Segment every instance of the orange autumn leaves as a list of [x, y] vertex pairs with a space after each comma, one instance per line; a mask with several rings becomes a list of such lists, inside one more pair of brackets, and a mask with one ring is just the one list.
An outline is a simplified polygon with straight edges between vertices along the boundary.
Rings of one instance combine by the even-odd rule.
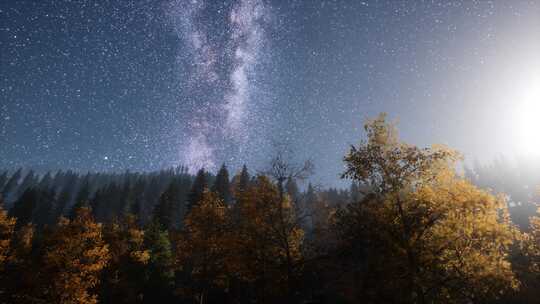
[[227, 207], [217, 195], [209, 191], [205, 191], [200, 202], [191, 209], [184, 222], [184, 229], [181, 233], [177, 243], [177, 264], [179, 268], [190, 273], [191, 277], [198, 281], [198, 290], [182, 291], [194, 293], [199, 298], [212, 288], [227, 289], [234, 282], [243, 281], [253, 283], [260, 281], [266, 281], [268, 285], [266, 289], [282, 294], [287, 288], [288, 277], [295, 274], [282, 270], [288, 267], [293, 271], [301, 257], [301, 248], [303, 232], [299, 227], [291, 205], [287, 198], [282, 203], [277, 188], [265, 177], [259, 176], [254, 183], [237, 194], [238, 200], [233, 207]]
[[399, 141], [394, 126], [387, 123], [384, 114], [366, 124], [367, 141], [353, 147], [345, 157], [346, 169], [344, 176], [356, 180], [369, 187], [369, 191], [361, 201], [338, 212], [337, 226], [344, 248], [354, 248], [356, 241], [365, 245], [360, 251], [366, 257], [364, 267], [370, 268], [373, 277], [385, 279], [374, 287], [375, 298], [394, 296], [390, 301], [397, 300], [414, 303], [451, 302], [460, 303], [469, 299], [496, 298], [505, 292], [519, 287], [509, 259], [509, 252], [519, 233], [509, 220], [507, 207], [503, 199], [477, 188], [455, 172], [455, 165], [460, 155], [446, 147], [438, 146], [422, 149]]

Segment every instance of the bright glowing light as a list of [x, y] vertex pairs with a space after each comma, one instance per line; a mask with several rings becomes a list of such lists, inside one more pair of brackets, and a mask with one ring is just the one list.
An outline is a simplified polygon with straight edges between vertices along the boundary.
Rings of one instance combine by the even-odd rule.
[[521, 152], [525, 154], [529, 154], [540, 155], [540, 78], [533, 80], [532, 86], [522, 94], [522, 98], [518, 105], [517, 125], [517, 134], [516, 134]]

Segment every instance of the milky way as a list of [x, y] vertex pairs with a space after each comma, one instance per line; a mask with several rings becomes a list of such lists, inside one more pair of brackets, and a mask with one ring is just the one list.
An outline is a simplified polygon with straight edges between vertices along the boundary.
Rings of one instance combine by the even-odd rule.
[[447, 144], [464, 152], [466, 156], [490, 156], [509, 153], [515, 143], [513, 109], [519, 101], [519, 92], [533, 89], [540, 70], [540, 2], [533, 0], [509, 1], [380, 1], [182, 0], [42, 0], [38, 1], [0, 1], [0, 168], [68, 169], [100, 171], [155, 170], [184, 164], [193, 171], [202, 166], [212, 171], [225, 162], [233, 172], [246, 163], [252, 172], [264, 169], [276, 146], [286, 146], [296, 160], [313, 159], [316, 167], [312, 182], [330, 185], [340, 184], [339, 175], [343, 169], [342, 158], [349, 146], [362, 140], [362, 121], [383, 111], [398, 119], [400, 133], [405, 140], [422, 146], [433, 143]]
[[[259, 89], [256, 83], [261, 68], [257, 66], [260, 59], [268, 49], [263, 52], [261, 48], [264, 43], [266, 28], [270, 26], [271, 9], [260, 0], [240, 0], [227, 7], [209, 7], [205, 1], [186, 1], [173, 1], [167, 8], [170, 21], [185, 47], [179, 55], [179, 66], [184, 66], [184, 61], [190, 61], [190, 73], [186, 80], [186, 89], [194, 92], [194, 96], [199, 96], [196, 92], [204, 91], [213, 92], [195, 101], [197, 109], [187, 123], [188, 131], [187, 146], [180, 151], [183, 161], [193, 171], [203, 167], [214, 171], [217, 164], [217, 154], [225, 152], [241, 158], [249, 139], [250, 131], [246, 126], [248, 120], [256, 119], [255, 113], [250, 110], [257, 105], [248, 105], [256, 102], [251, 97], [252, 92]], [[203, 22], [209, 20], [202, 17], [211, 9], [217, 10], [209, 14], [227, 16], [219, 22], [220, 31], [214, 32]], [[231, 146], [237, 147], [233, 151], [227, 150]]]

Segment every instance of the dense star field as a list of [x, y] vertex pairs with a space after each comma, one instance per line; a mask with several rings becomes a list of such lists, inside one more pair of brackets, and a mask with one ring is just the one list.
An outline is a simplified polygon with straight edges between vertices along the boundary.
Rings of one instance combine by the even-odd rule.
[[516, 145], [509, 135], [515, 116], [509, 109], [517, 97], [509, 93], [511, 88], [530, 87], [539, 67], [540, 39], [538, 35], [540, 6], [536, 1], [268, 1], [257, 0], [216, 1], [9, 1], [0, 2], [0, 167], [31, 166], [38, 169], [67, 167], [79, 170], [152, 170], [184, 164], [193, 172], [202, 166], [214, 171], [224, 162], [237, 170], [243, 163], [261, 169], [277, 146], [286, 146], [299, 159], [315, 159], [316, 180], [333, 184], [341, 171], [341, 158], [349, 145], [357, 142], [364, 119], [384, 110], [399, 119], [404, 138], [421, 145], [434, 142], [446, 143], [461, 150], [469, 157], [489, 158], [500, 153], [511, 153]]
[[540, 0], [290, 0], [0, 0], [0, 303], [121, 304], [237, 304], [242, 303], [273, 304], [511, 304], [540, 303]]

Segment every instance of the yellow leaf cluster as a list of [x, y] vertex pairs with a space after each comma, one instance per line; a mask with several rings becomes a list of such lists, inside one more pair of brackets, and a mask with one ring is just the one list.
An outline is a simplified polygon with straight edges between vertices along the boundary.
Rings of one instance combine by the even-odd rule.
[[89, 290], [98, 284], [100, 271], [107, 265], [110, 256], [108, 246], [102, 239], [102, 226], [91, 218], [90, 209], [82, 208], [78, 213], [76, 218], [72, 221], [65, 219], [61, 219], [57, 228], [48, 236], [44, 261], [44, 267], [50, 278], [50, 284], [46, 292], [53, 302], [69, 304], [82, 303], [97, 303], [96, 295], [91, 294]]

